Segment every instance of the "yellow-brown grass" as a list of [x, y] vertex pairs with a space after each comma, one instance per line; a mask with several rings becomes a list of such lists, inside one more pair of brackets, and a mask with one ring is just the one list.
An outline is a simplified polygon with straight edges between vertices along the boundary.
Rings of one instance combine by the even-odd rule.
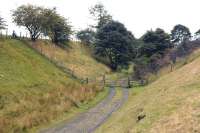
[[69, 77], [53, 64], [38, 54], [32, 49], [27, 47], [23, 42], [16, 40], [0, 40], [0, 107], [0, 133], [8, 133], [13, 132], [15, 133], [30, 132], [30, 130], [47, 124], [54, 120], [59, 118], [68, 113], [73, 108], [77, 109], [81, 105], [95, 99], [98, 92], [102, 91], [102, 87], [98, 86], [94, 84], [82, 85], [77, 81]]
[[[179, 68], [168, 74], [163, 75], [154, 82], [146, 87], [142, 87], [134, 88], [130, 91], [130, 95], [129, 100], [118, 112], [114, 113], [108, 121], [101, 127], [95, 132], [100, 133], [100, 132], [109, 133], [170, 133], [191, 133], [200, 132], [200, 95], [200, 59], [197, 55], [197, 58], [193, 58], [193, 62], [187, 62], [187, 64], [180, 68]], [[145, 114], [145, 117], [138, 121], [138, 117]]]
[[69, 43], [67, 48], [61, 48], [55, 45], [48, 41], [39, 41], [34, 44], [36, 48], [51, 59], [60, 63], [66, 67], [74, 72], [74, 75], [78, 76], [80, 78], [90, 78], [90, 79], [102, 76], [103, 75], [110, 72], [110, 69], [106, 66], [101, 63], [100, 63], [93, 58], [92, 59], [91, 51], [82, 44], [78, 42], [71, 42]]
[[4, 133], [9, 132], [24, 132], [29, 129], [40, 126], [49, 122], [57, 118], [70, 110], [71, 107], [77, 107], [83, 102], [92, 100], [96, 96], [97, 92], [101, 91], [101, 90], [93, 85], [89, 86], [82, 86], [74, 84], [68, 84], [68, 86], [67, 87], [63, 86], [50, 90], [44, 93], [43, 92], [33, 91], [19, 91], [16, 93], [11, 93], [6, 95], [6, 100], [1, 111], [0, 118], [0, 132]]

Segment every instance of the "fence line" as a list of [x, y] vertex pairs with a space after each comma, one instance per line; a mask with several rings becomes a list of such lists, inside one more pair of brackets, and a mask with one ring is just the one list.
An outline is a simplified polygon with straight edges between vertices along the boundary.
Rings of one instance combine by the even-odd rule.
[[[130, 88], [133, 84], [137, 84], [135, 80], [134, 82], [131, 77], [130, 79], [130, 75], [129, 77], [128, 75], [126, 79], [122, 79], [117, 81], [113, 81], [113, 80], [106, 79], [106, 75], [104, 75], [93, 78], [90, 79], [89, 77], [83, 78], [79, 77], [75, 75], [75, 71], [68, 68], [63, 64], [65, 63], [60, 62], [55, 60], [54, 57], [49, 56], [44, 53], [42, 47], [40, 48], [42, 49], [38, 49], [34, 46], [33, 42], [32, 44], [27, 41], [31, 39], [26, 35], [26, 37], [21, 35], [21, 33], [20, 32], [20, 36], [13, 39], [18, 39], [24, 42], [27, 46], [35, 51], [42, 56], [48, 60], [65, 73], [69, 76], [70, 76], [75, 79], [84, 84], [95, 83], [97, 83], [104, 86], [118, 86]], [[8, 35], [8, 32], [6, 32], [6, 35], [2, 34], [2, 32], [0, 32], [0, 37], [3, 38], [13, 38], [12, 35]]]

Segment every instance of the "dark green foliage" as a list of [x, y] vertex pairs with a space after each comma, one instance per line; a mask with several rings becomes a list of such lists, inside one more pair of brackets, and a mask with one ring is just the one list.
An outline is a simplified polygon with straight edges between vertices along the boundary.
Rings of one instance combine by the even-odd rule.
[[18, 37], [15, 31], [13, 29], [12, 38], [16, 38], [14, 39], [18, 38]]
[[137, 80], [141, 80], [145, 79], [146, 74], [148, 71], [147, 64], [148, 66], [149, 58], [145, 57], [139, 57], [141, 58], [136, 58], [134, 61], [135, 64], [133, 68], [134, 70], [134, 78], [139, 79]]
[[194, 33], [197, 35], [199, 35], [200, 33], [200, 29], [196, 32]]
[[172, 44], [170, 42], [170, 36], [161, 29], [159, 28], [158, 28], [154, 31], [146, 31], [148, 32], [144, 34], [140, 40], [138, 40], [137, 52], [136, 56], [134, 60], [135, 66], [134, 65], [135, 78], [141, 80], [143, 80], [147, 77], [145, 77], [148, 73], [152, 73], [156, 74], [158, 70], [159, 70], [161, 66], [159, 61], [163, 57], [166, 50], [167, 49], [172, 48]]
[[124, 26], [124, 25], [120, 23], [115, 21], [112, 21], [105, 25], [97, 31], [95, 46], [96, 54], [100, 56], [103, 56], [108, 58], [110, 62], [110, 67], [114, 70], [116, 70], [119, 66], [122, 67], [126, 67], [131, 59], [131, 53], [132, 51], [135, 38], [134, 37]]
[[[171, 41], [175, 44], [177, 45], [176, 51], [174, 52], [176, 52], [176, 56], [184, 56], [188, 54], [190, 50], [190, 47], [193, 47], [189, 45], [190, 43], [189, 44], [189, 40], [191, 36], [191, 34], [189, 28], [188, 28], [185, 26], [178, 24], [180, 25], [176, 25], [171, 32]], [[197, 31], [196, 33], [198, 36], [199, 32], [199, 31]]]
[[87, 29], [79, 31], [76, 36], [77, 36], [77, 37], [82, 43], [87, 45], [94, 44], [95, 38], [95, 32], [88, 28]]
[[189, 28], [186, 27], [186, 26], [178, 24], [178, 25], [175, 26], [171, 32], [171, 42], [177, 44], [183, 43], [182, 42], [190, 39], [191, 35]]
[[61, 16], [57, 13], [56, 8], [52, 9], [43, 9], [43, 13], [42, 11], [43, 16], [42, 31], [51, 38], [52, 42], [57, 43], [55, 44], [61, 43], [65, 43], [63, 42], [68, 41], [70, 36], [72, 32], [71, 27], [65, 18]]
[[195, 31], [195, 35], [196, 39], [199, 39], [200, 35], [200, 28], [196, 33]]
[[149, 66], [148, 67], [150, 72], [156, 74], [157, 74], [157, 73], [160, 68], [159, 60], [163, 57], [158, 53], [156, 53], [152, 55], [149, 60], [149, 65], [148, 63]]
[[149, 57], [156, 53], [163, 54], [163, 51], [164, 53], [165, 49], [173, 47], [172, 46], [172, 44], [170, 42], [170, 36], [161, 29], [159, 28], [158, 28], [154, 31], [147, 31], [147, 33], [143, 35], [142, 39], [144, 42], [143, 46], [141, 48], [141, 55], [145, 55], [145, 56]]

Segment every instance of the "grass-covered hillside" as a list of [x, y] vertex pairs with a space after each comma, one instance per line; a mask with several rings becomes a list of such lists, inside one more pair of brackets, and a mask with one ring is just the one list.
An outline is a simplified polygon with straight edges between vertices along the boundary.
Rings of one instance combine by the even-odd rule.
[[84, 101], [88, 101], [94, 98], [100, 89], [94, 85], [83, 85], [74, 79], [69, 76], [50, 62], [45, 58], [32, 49], [28, 47], [23, 42], [16, 40], [0, 40], [0, 133], [17, 132], [26, 132], [34, 128], [45, 124], [61, 116], [65, 113], [68, 113], [71, 107], [76, 107], [78, 103], [83, 103]]
[[167, 74], [164, 74], [154, 82], [144, 87], [136, 87], [131, 89], [129, 100], [119, 111], [114, 113], [108, 121], [95, 132], [100, 133], [161, 133], [195, 133], [200, 131], [200, 74], [200, 62], [199, 51], [196, 51], [199, 53], [194, 53], [192, 58], [188, 58], [188, 62], [186, 62], [180, 66], [175, 70]]
[[67, 48], [61, 48], [55, 45], [48, 41], [38, 41], [38, 42], [34, 44], [37, 49], [50, 58], [55, 61], [61, 64], [67, 68], [73, 71], [75, 76], [79, 77], [80, 78], [93, 78], [98, 77], [110, 72], [110, 70], [108, 67], [97, 61], [92, 57], [91, 52], [89, 49], [82, 44], [78, 42], [70, 42], [67, 46]]

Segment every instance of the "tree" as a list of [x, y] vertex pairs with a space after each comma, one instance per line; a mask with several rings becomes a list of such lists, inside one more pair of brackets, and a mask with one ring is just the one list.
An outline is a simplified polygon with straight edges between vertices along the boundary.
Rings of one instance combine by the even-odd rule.
[[15, 31], [13, 29], [12, 38], [16, 38], [14, 39], [18, 38], [18, 37]]
[[42, 29], [43, 33], [44, 33], [50, 37], [52, 41], [53, 42], [57, 44], [60, 43], [62, 43], [69, 40], [69, 38], [72, 32], [71, 27], [68, 22], [67, 19], [66, 19], [58, 14], [56, 11], [56, 8], [52, 8], [54, 9], [44, 9], [42, 12], [43, 18]]
[[151, 30], [146, 32], [141, 38], [138, 44], [139, 44], [137, 47], [138, 50], [136, 58], [134, 60], [134, 68], [135, 78], [139, 79], [140, 80], [144, 80], [146, 75], [149, 73], [154, 73], [155, 75], [160, 68], [161, 67], [160, 60], [164, 54], [166, 50], [172, 47], [172, 45], [170, 41], [170, 35], [166, 33], [165, 32], [163, 29], [157, 28], [155, 31]]
[[170, 42], [170, 35], [169, 35], [163, 30], [159, 28], [158, 28], [154, 31], [147, 31], [147, 33], [145, 33], [142, 37], [142, 39], [144, 42], [143, 46], [141, 48], [141, 55], [147, 55], [145, 56], [149, 57], [156, 53], [163, 54], [163, 53], [167, 48], [171, 48], [172, 46], [172, 44]]
[[42, 31], [41, 29], [42, 29], [43, 16], [42, 13], [43, 8], [41, 7], [39, 7], [31, 5], [23, 5], [19, 7], [15, 10], [13, 12], [12, 17], [13, 15], [13, 20], [18, 26], [22, 26], [26, 27], [30, 34], [31, 40], [34, 41], [39, 37]]
[[140, 80], [145, 80], [146, 78], [146, 74], [148, 73], [148, 69], [147, 65], [148, 67], [149, 58], [145, 57], [139, 57], [141, 58], [136, 58], [134, 62], [135, 63], [133, 67], [134, 73], [134, 75], [133, 75], [135, 79]]
[[200, 28], [196, 33], [195, 31], [195, 35], [197, 39], [199, 39], [200, 33]]
[[97, 21], [97, 25], [93, 26], [94, 28], [98, 29], [102, 27], [106, 24], [112, 20], [112, 16], [108, 14], [108, 12], [105, 8], [103, 4], [99, 3], [97, 4], [89, 10], [90, 14], [91, 14], [95, 21]]
[[94, 44], [95, 38], [95, 32], [88, 28], [87, 29], [79, 31], [76, 36], [77, 36], [77, 37], [82, 43], [87, 45]]
[[8, 25], [6, 25], [4, 20], [1, 16], [0, 19], [0, 31], [2, 29], [6, 29], [4, 28]]
[[126, 67], [131, 59], [131, 54], [135, 38], [134, 37], [131, 33], [132, 32], [127, 31], [127, 30], [124, 25], [116, 21], [112, 21], [101, 27], [97, 32], [95, 46], [96, 54], [102, 56], [106, 57], [109, 59], [110, 63], [110, 67], [114, 70], [115, 70], [119, 67], [117, 66]]
[[178, 24], [178, 25], [175, 26], [171, 32], [171, 42], [177, 44], [177, 45], [185, 41], [190, 39], [191, 35], [189, 28], [186, 27], [186, 26]]

